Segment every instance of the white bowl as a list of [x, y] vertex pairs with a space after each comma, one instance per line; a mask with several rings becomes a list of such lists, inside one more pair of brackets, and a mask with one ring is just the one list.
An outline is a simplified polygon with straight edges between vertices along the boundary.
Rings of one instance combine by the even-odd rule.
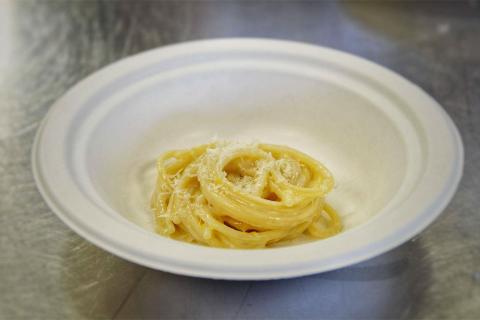
[[[375, 256], [401, 244], [420, 232], [438, 216], [453, 196], [461, 176], [463, 164], [462, 143], [455, 126], [440, 106], [419, 88], [400, 76], [382, 67], [352, 55], [316, 46], [284, 41], [252, 39], [224, 39], [193, 42], [151, 50], [117, 62], [95, 73], [75, 86], [53, 105], [38, 133], [33, 147], [33, 170], [40, 191], [52, 210], [77, 233], [102, 248], [128, 260], [153, 268], [186, 275], [228, 279], [270, 279], [306, 275], [346, 266]], [[324, 240], [264, 250], [236, 250], [212, 248], [175, 241], [154, 233], [148, 203], [155, 177], [154, 161], [165, 150], [182, 148], [204, 143], [214, 137], [238, 140], [252, 140], [287, 145], [307, 153], [324, 163], [333, 172], [337, 186], [328, 199], [340, 213], [347, 229], [337, 236]]]

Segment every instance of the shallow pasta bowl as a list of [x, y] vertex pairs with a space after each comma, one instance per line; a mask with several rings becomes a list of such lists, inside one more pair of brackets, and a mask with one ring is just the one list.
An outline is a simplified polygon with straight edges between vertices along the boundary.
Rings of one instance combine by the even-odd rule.
[[[375, 256], [396, 247], [422, 231], [440, 214], [452, 197], [460, 181], [463, 165], [463, 148], [457, 129], [442, 108], [422, 90], [402, 77], [380, 66], [346, 53], [311, 45], [284, 41], [253, 39], [223, 39], [186, 43], [152, 50], [124, 59], [93, 74], [73, 87], [51, 107], [36, 136], [32, 156], [34, 175], [40, 191], [51, 209], [71, 228], [86, 239], [110, 252], [133, 262], [157, 269], [192, 276], [228, 279], [269, 279], [299, 276], [340, 268]], [[341, 215], [346, 228], [341, 234], [324, 240], [260, 250], [238, 250], [211, 248], [168, 239], [153, 232], [152, 215], [148, 206], [155, 179], [155, 159], [164, 151], [189, 147], [208, 142], [213, 138], [256, 141], [287, 145], [313, 156], [332, 171], [337, 185], [327, 198]]]

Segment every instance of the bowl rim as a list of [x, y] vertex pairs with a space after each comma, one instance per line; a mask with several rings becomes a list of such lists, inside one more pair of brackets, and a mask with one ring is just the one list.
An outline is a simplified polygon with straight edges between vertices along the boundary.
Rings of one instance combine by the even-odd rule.
[[[432, 98], [420, 88], [403, 77], [377, 64], [351, 54], [333, 49], [299, 42], [256, 38], [224, 38], [193, 41], [166, 46], [142, 52], [115, 62], [95, 72], [71, 88], [59, 99], [52, 106], [38, 128], [32, 148], [32, 171], [39, 191], [48, 205], [57, 216], [74, 231], [97, 246], [125, 259], [148, 267], [178, 274], [209, 278], [239, 280], [259, 280], [297, 277], [331, 270], [350, 265], [373, 257], [397, 247], [422, 231], [439, 216], [451, 200], [457, 189], [463, 173], [464, 149], [458, 129], [443, 108]], [[189, 52], [193, 54], [198, 50], [217, 50], [214, 48], [228, 48], [233, 51], [237, 48], [260, 48], [264, 50], [296, 52], [300, 55], [305, 53], [337, 59], [350, 67], [364, 68], [376, 71], [376, 77], [386, 78], [390, 84], [399, 85], [402, 90], [408, 90], [413, 97], [420, 98], [429, 105], [429, 112], [443, 122], [443, 132], [452, 148], [452, 159], [447, 176], [441, 184], [436, 186], [435, 201], [425, 204], [424, 210], [417, 213], [417, 219], [408, 225], [404, 225], [379, 243], [372, 243], [347, 255], [320, 261], [314, 256], [299, 262], [285, 260], [279, 264], [268, 266], [250, 264], [236, 265], [193, 262], [183, 255], [194, 251], [217, 262], [218, 257], [225, 256], [237, 261], [241, 259], [251, 259], [272, 251], [291, 253], [293, 248], [310, 248], [308, 254], [312, 255], [312, 244], [262, 250], [235, 250], [203, 247], [184, 243], [164, 238], [161, 242], [171, 248], [178, 249], [179, 253], [163, 252], [155, 256], [138, 246], [132, 245], [118, 233], [105, 233], [101, 226], [95, 229], [86, 226], [76, 214], [67, 208], [66, 200], [61, 198], [52, 186], [52, 181], [47, 172], [44, 155], [48, 138], [44, 131], [53, 130], [49, 126], [61, 107], [70, 101], [72, 96], [80, 94], [88, 83], [95, 79], [111, 80], [123, 72], [137, 68], [135, 64], [142, 60], [155, 59], [159, 61], [178, 52]], [[146, 239], [160, 239], [158, 236], [128, 222], [111, 220], [120, 228], [126, 228]], [[355, 228], [356, 235], [363, 230], [367, 223]], [[62, 164], [56, 161], [55, 166], [62, 169]], [[330, 238], [321, 242], [331, 242]]]

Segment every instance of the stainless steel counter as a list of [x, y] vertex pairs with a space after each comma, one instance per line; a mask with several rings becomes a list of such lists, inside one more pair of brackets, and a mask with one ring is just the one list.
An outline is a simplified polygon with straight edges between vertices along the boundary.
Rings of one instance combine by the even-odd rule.
[[[476, 1], [460, 2], [415, 2], [240, 1], [77, 1], [73, 2], [0, 0], [0, 319], [133, 318], [186, 319], [290, 319], [359, 318], [479, 319], [480, 313], [480, 3]], [[196, 39], [233, 36], [270, 37], [309, 42], [357, 54], [394, 70], [421, 86], [440, 102], [459, 127], [466, 149], [465, 174], [458, 192], [442, 216], [415, 240], [372, 260], [345, 269], [307, 277], [280, 281], [250, 282], [217, 281], [184, 277], [152, 270], [127, 262], [91, 245], [68, 229], [47, 207], [35, 187], [30, 167], [30, 151], [36, 129], [52, 102], [83, 77], [109, 63], [131, 54], [167, 44]]]

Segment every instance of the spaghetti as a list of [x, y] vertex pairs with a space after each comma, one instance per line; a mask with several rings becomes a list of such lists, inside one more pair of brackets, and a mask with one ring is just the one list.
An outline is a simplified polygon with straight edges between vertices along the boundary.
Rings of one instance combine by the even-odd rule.
[[342, 223], [333, 208], [326, 203], [324, 197], [332, 189], [334, 181], [329, 171], [321, 164], [310, 157], [296, 150], [283, 146], [264, 144], [243, 144], [227, 142], [215, 142], [186, 150], [170, 151], [162, 155], [157, 162], [158, 175], [155, 189], [151, 201], [151, 207], [155, 215], [156, 229], [158, 233], [175, 239], [217, 247], [238, 248], [262, 248], [271, 246], [276, 243], [294, 239], [304, 234], [320, 239], [332, 236], [340, 232], [342, 228]]

